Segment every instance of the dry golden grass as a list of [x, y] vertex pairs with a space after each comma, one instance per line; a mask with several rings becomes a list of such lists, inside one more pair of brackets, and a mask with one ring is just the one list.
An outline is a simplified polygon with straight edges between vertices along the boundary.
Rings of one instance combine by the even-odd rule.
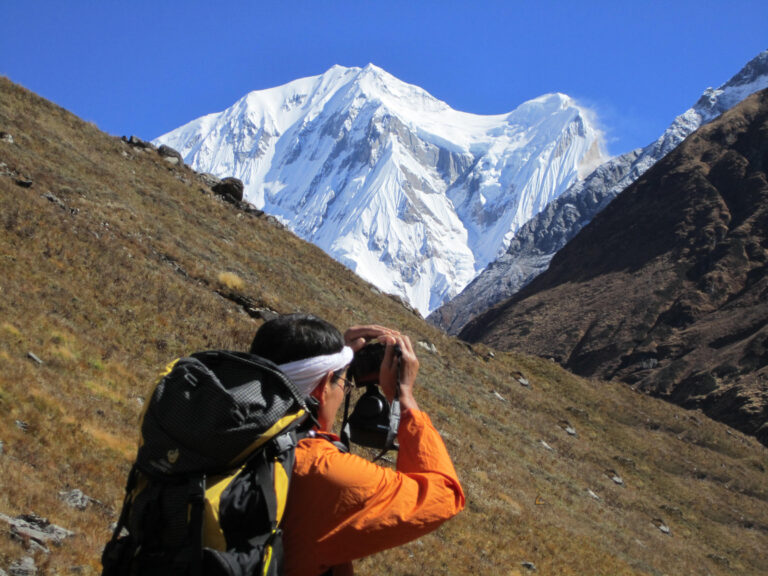
[[[15, 144], [0, 147], [0, 264], [0, 513], [37, 513], [76, 533], [48, 556], [34, 554], [41, 574], [98, 574], [100, 550], [109, 535], [133, 453], [141, 404], [159, 373], [170, 359], [202, 348], [246, 348], [259, 322], [222, 295], [222, 286], [259, 305], [282, 312], [311, 311], [343, 327], [365, 321], [391, 325], [436, 346], [437, 354], [417, 347], [421, 362], [419, 402], [444, 436], [467, 494], [467, 510], [436, 532], [413, 543], [358, 562], [359, 574], [528, 574], [523, 562], [535, 563], [538, 574], [768, 574], [768, 452], [759, 443], [702, 416], [635, 393], [620, 385], [577, 378], [547, 360], [471, 347], [442, 334], [326, 256], [267, 219], [250, 216], [207, 192], [188, 169], [171, 167], [153, 152], [139, 151], [0, 78], [0, 130], [13, 134]], [[9, 537], [9, 528], [0, 522], [0, 568], [31, 552]], [[80, 511], [63, 504], [57, 493], [75, 487], [103, 503]], [[21, 188], [7, 172], [33, 180], [32, 188]], [[241, 280], [231, 285], [221, 277], [222, 270]], [[667, 536], [656, 527], [659, 519], [671, 529]], [[530, 380], [530, 388], [517, 382], [518, 372]]]
[[218, 280], [220, 284], [227, 288], [231, 290], [239, 291], [243, 289], [245, 285], [244, 281], [237, 274], [230, 272], [223, 272], [218, 275]]

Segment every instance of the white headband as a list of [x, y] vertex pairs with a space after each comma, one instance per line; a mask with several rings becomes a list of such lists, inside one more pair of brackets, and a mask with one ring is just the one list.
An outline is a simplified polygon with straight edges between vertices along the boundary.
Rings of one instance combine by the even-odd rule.
[[316, 356], [279, 365], [280, 370], [291, 380], [304, 397], [308, 396], [320, 380], [330, 371], [334, 372], [342, 369], [351, 363], [354, 353], [350, 347], [346, 346], [336, 354]]

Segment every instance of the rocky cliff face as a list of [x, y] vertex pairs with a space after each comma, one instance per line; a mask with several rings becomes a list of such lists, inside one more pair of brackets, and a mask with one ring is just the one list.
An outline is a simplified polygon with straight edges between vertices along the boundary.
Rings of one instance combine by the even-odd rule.
[[618, 379], [687, 407], [695, 407], [768, 443], [768, 142], [768, 91], [761, 91], [694, 134], [617, 197], [552, 260], [549, 269], [511, 299], [473, 320], [461, 333], [461, 338], [552, 357], [579, 374], [606, 379]]
[[754, 92], [768, 87], [768, 50], [752, 60], [736, 75], [717, 89], [708, 88], [693, 107], [677, 117], [670, 127], [654, 142], [642, 149], [628, 153], [608, 161], [586, 179], [575, 183], [529, 222], [522, 226], [504, 254], [492, 263], [457, 296], [432, 313], [427, 320], [453, 334], [457, 334], [476, 315], [512, 296], [547, 269], [554, 254], [564, 246], [615, 197], [698, 128], [716, 118]]

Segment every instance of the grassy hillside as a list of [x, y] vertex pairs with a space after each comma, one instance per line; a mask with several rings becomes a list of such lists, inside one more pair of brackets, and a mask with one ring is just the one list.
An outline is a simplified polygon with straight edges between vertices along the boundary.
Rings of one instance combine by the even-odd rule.
[[[623, 385], [580, 379], [546, 360], [464, 345], [440, 332], [268, 218], [243, 211], [213, 195], [191, 170], [171, 165], [153, 150], [144, 150], [107, 135], [5, 79], [0, 79], [0, 131], [12, 135], [0, 142], [0, 513], [11, 517], [33, 512], [75, 533], [47, 554], [11, 537], [11, 527], [0, 519], [0, 567], [6, 570], [24, 556], [34, 556], [39, 574], [98, 574], [100, 552], [114, 519], [135, 447], [137, 418], [157, 372], [172, 358], [203, 348], [246, 348], [260, 320], [246, 312], [242, 304], [283, 312], [312, 311], [342, 327], [366, 321], [395, 326], [435, 348], [418, 347], [421, 363], [419, 401], [444, 436], [468, 496], [468, 509], [437, 532], [416, 542], [357, 563], [358, 574], [527, 574], [534, 564], [538, 574], [759, 574], [768, 572], [768, 451], [755, 441], [702, 416], [635, 393]], [[66, 505], [58, 493], [76, 488], [97, 501], [80, 510]]]

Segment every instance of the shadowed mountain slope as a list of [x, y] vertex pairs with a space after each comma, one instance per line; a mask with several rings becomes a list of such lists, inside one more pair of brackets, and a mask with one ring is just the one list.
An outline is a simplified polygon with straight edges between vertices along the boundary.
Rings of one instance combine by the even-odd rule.
[[[540, 574], [658, 575], [707, 573], [719, 576], [768, 573], [768, 450], [753, 439], [701, 415], [632, 391], [625, 385], [585, 380], [544, 359], [468, 345], [445, 335], [264, 215], [212, 194], [208, 180], [140, 142], [129, 143], [105, 134], [62, 109], [0, 77], [0, 473], [0, 569], [11, 575], [32, 564], [39, 574], [99, 575], [99, 557], [122, 499], [125, 478], [136, 449], [138, 415], [158, 373], [172, 358], [205, 348], [246, 348], [269, 308], [275, 312], [311, 311], [343, 327], [363, 321], [395, 326], [412, 336], [420, 361], [417, 398], [443, 436], [467, 495], [467, 509], [439, 530], [415, 542], [356, 563], [357, 575], [429, 575], [523, 574], [533, 565]], [[55, 546], [38, 532], [19, 533], [19, 524], [37, 517], [73, 532]]]
[[623, 193], [555, 257], [549, 269], [515, 297], [474, 320], [461, 334], [465, 339], [553, 358], [579, 374], [605, 379], [617, 379], [690, 408], [701, 408], [709, 415], [768, 442], [768, 238], [768, 91], [761, 91], [694, 134]]

